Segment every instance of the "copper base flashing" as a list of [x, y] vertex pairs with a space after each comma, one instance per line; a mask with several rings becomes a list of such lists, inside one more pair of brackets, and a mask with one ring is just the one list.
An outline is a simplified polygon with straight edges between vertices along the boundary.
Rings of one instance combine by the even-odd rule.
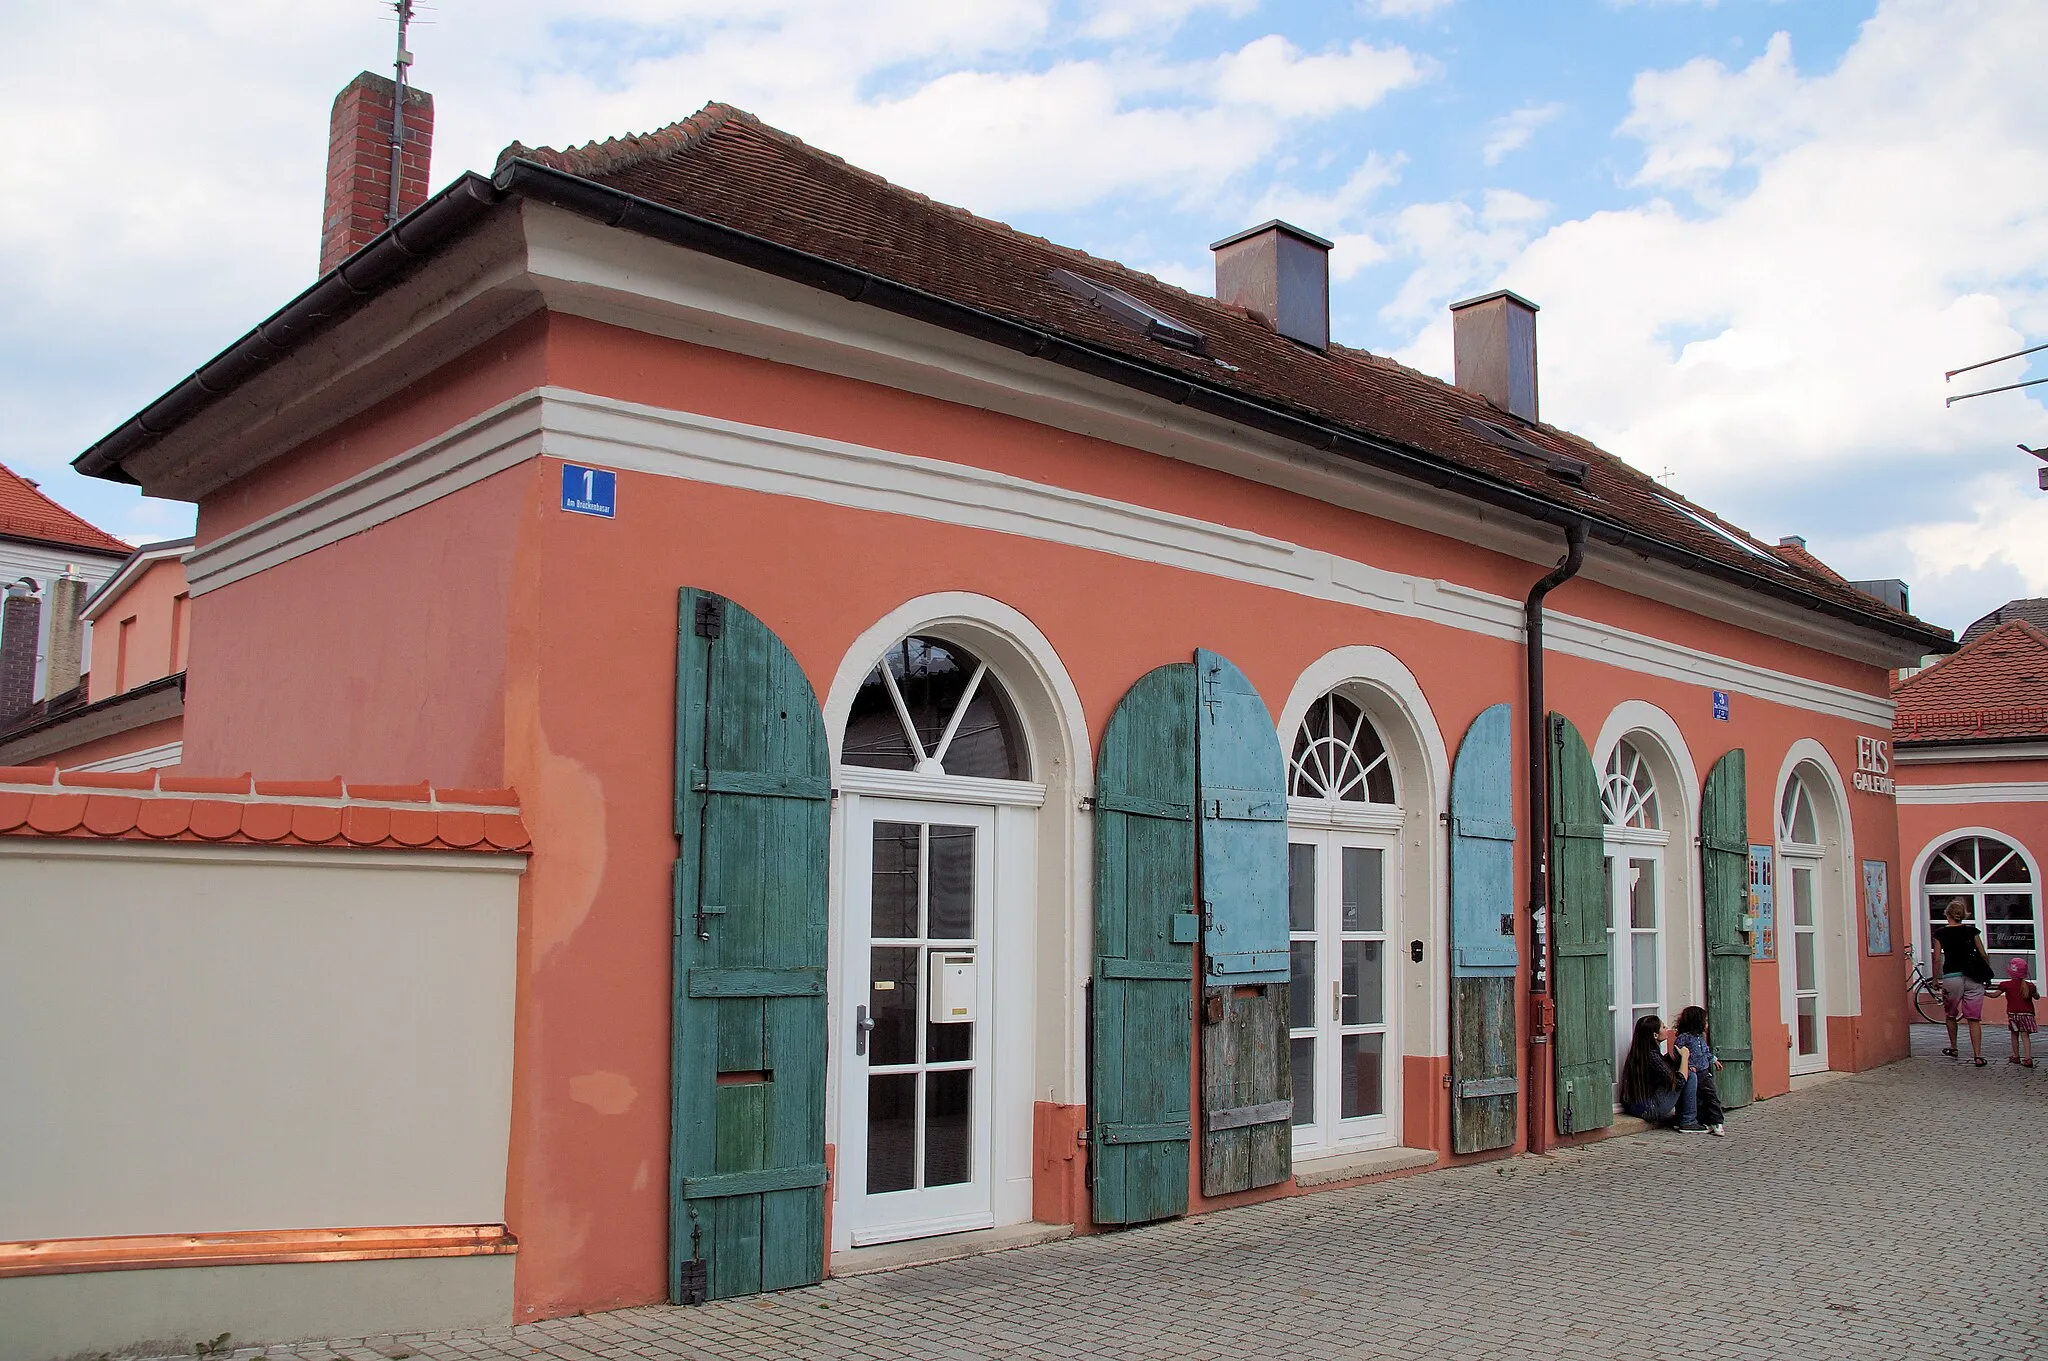
[[202, 1266], [221, 1266], [509, 1254], [517, 1251], [517, 1240], [503, 1224], [279, 1230], [0, 1242], [0, 1277]]

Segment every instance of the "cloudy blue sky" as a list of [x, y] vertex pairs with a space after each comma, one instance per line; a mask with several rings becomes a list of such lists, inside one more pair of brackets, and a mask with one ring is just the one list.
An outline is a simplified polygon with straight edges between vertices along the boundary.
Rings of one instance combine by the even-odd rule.
[[[2048, 386], [1944, 407], [1944, 370], [2048, 339], [2048, 121], [2040, 107], [2048, 24], [2043, 0], [1324, 0], [580, 0], [435, 0], [414, 34], [415, 80], [437, 98], [436, 183], [490, 162], [509, 140], [558, 145], [659, 126], [719, 98], [917, 190], [1207, 291], [1210, 240], [1277, 214], [1336, 240], [1333, 327], [1338, 339], [1449, 375], [1448, 301], [1502, 284], [1540, 302], [1543, 416], [1582, 433], [1769, 539], [1794, 532], [1848, 575], [1907, 577], [1921, 614], [1955, 628], [2011, 595], [2048, 593], [2048, 503], [2017, 443], [2048, 445]], [[0, 205], [0, 458], [88, 517], [137, 541], [187, 532], [191, 510], [72, 474], [69, 459], [302, 288], [314, 274], [329, 101], [357, 70], [389, 63], [390, 9], [374, 0], [0, 0], [0, 123], [8, 191]], [[1975, 375], [1985, 386], [2048, 374], [2019, 360]]]

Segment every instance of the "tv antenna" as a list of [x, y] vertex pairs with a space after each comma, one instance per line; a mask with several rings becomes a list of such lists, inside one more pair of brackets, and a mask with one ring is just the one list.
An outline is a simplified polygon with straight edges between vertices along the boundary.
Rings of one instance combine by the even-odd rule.
[[[1945, 381], [1951, 380], [1958, 375], [2048, 349], [2048, 342], [1946, 372]], [[1957, 402], [1971, 398], [2029, 387], [2048, 382], [2048, 376], [1968, 393], [1954, 395], [1947, 398], [1944, 406], [1951, 407]]]
[[414, 59], [407, 45], [408, 28], [414, 16], [414, 0], [391, 0], [397, 17], [397, 35], [394, 65], [394, 99], [390, 147], [389, 190], [385, 220], [387, 228], [395, 224], [399, 217], [401, 175], [405, 136], [405, 116], [408, 70]]

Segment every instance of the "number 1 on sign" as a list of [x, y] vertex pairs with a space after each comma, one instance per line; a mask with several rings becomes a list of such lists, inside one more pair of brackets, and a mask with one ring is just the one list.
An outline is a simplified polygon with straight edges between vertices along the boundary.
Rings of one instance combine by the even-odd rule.
[[585, 501], [595, 501], [595, 472], [590, 469], [584, 469], [583, 475], [585, 486], [584, 497]]

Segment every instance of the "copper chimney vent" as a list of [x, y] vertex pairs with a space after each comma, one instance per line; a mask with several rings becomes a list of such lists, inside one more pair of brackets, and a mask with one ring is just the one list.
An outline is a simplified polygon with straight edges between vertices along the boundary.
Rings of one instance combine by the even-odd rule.
[[1332, 242], [1275, 219], [1214, 242], [1216, 298], [1225, 304], [1241, 307], [1267, 321], [1281, 334], [1322, 351], [1329, 346], [1329, 311], [1328, 258]]
[[1488, 399], [1498, 408], [1532, 424], [1538, 420], [1536, 321], [1537, 305], [1506, 289], [1451, 304], [1454, 334], [1455, 385]]

